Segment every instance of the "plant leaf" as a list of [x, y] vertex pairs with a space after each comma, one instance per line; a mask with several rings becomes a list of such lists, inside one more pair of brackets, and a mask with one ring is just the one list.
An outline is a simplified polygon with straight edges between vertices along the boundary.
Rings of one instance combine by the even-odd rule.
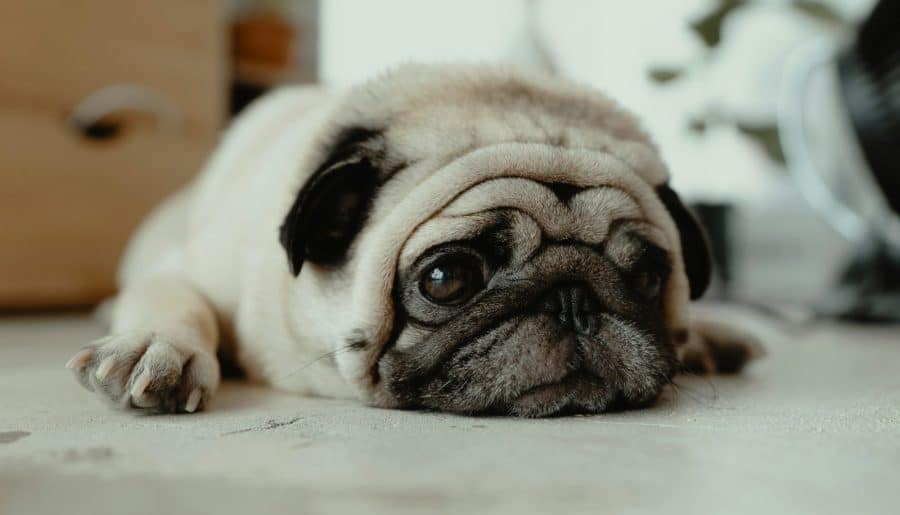
[[706, 132], [707, 126], [707, 120], [700, 118], [691, 118], [688, 123], [688, 130], [696, 134], [702, 134]]
[[816, 18], [817, 20], [831, 24], [839, 24], [844, 21], [840, 14], [833, 9], [828, 5], [819, 1], [813, 0], [794, 0], [792, 7], [811, 17]]
[[719, 5], [704, 16], [690, 23], [691, 28], [701, 39], [707, 47], [711, 48], [717, 46], [721, 40], [721, 31], [723, 22], [734, 10], [743, 6], [747, 3], [747, 0], [720, 0]]
[[754, 125], [738, 122], [737, 127], [741, 133], [753, 139], [765, 149], [770, 158], [780, 164], [785, 164], [785, 159], [784, 154], [780, 142], [778, 130], [774, 124], [758, 125]]
[[685, 70], [684, 68], [653, 67], [648, 70], [648, 76], [650, 80], [656, 83], [663, 84], [676, 80], [684, 74]]

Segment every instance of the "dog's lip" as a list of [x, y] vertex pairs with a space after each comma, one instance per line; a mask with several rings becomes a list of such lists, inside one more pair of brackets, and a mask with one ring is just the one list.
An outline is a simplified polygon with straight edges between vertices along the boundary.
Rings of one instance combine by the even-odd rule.
[[561, 380], [537, 385], [529, 388], [522, 392], [514, 401], [518, 404], [526, 404], [547, 402], [556, 400], [574, 391], [579, 381], [586, 379], [590, 375], [582, 371], [575, 371], [567, 374]]

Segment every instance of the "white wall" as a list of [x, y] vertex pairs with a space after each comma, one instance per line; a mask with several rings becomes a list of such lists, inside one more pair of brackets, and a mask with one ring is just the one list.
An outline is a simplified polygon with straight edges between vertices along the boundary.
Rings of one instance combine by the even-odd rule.
[[[773, 123], [782, 67], [791, 48], [816, 36], [840, 33], [838, 29], [786, 8], [787, 0], [758, 1], [734, 14], [723, 24], [723, 44], [711, 52], [689, 28], [689, 24], [717, 4], [714, 0], [444, 0], [322, 0], [320, 77], [327, 86], [344, 86], [367, 78], [390, 65], [409, 60], [432, 61], [455, 60], [504, 60], [526, 65], [541, 62], [528, 35], [529, 5], [534, 6], [535, 34], [560, 74], [587, 83], [607, 92], [642, 118], [673, 171], [675, 185], [694, 198], [764, 198], [780, 183], [777, 165], [770, 160], [761, 146], [727, 123], [710, 126], [703, 135], [686, 130], [691, 118], [711, 113], [759, 124]], [[832, 0], [828, 4], [843, 14], [858, 18], [867, 12], [874, 0]], [[660, 66], [688, 69], [684, 77], [663, 86], [648, 79], [648, 69]]]
[[382, 0], [372, 1], [350, 0], [323, 0], [319, 10], [322, 22], [320, 32], [320, 79], [325, 85], [342, 87], [363, 80], [391, 65], [411, 60], [430, 62], [452, 60], [509, 60], [515, 53], [515, 45], [520, 39], [525, 27], [525, 3], [519, 0]]

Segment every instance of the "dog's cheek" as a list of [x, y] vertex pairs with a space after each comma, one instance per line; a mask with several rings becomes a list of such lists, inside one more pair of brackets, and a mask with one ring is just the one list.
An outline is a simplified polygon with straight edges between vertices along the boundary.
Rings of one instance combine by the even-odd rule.
[[381, 407], [388, 407], [409, 408], [417, 406], [417, 399], [416, 390], [411, 380], [415, 368], [411, 362], [408, 355], [401, 351], [390, 351], [382, 357], [377, 366], [377, 382], [373, 396], [372, 404]]
[[558, 328], [549, 323], [543, 316], [528, 317], [517, 317], [466, 344], [448, 362], [444, 376], [430, 383], [426, 397], [431, 407], [453, 411], [472, 412], [507, 409], [511, 402], [528, 389], [537, 385], [561, 381], [569, 371], [569, 365], [575, 357], [574, 339], [563, 339]]
[[590, 340], [582, 343], [582, 349], [586, 366], [590, 371], [604, 380], [610, 389], [616, 392], [626, 406], [638, 405], [650, 401], [658, 396], [674, 369], [674, 356], [671, 350], [667, 350], [665, 342], [645, 327], [613, 315], [605, 315], [600, 333]]
[[502, 380], [501, 362], [492, 355], [490, 338], [480, 337], [462, 346], [461, 350], [440, 366], [439, 370], [424, 388], [421, 398], [424, 407], [462, 413], [477, 413], [490, 408], [495, 402], [495, 382], [485, 380], [486, 376]]

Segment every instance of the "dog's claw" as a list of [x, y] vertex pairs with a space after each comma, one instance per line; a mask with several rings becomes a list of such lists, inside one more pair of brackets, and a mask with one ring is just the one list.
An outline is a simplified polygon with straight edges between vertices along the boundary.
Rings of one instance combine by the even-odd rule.
[[185, 405], [185, 411], [189, 413], [195, 412], [199, 405], [201, 398], [202, 393], [200, 388], [194, 388], [189, 395]]
[[64, 366], [68, 369], [77, 370], [85, 367], [89, 363], [94, 351], [92, 348], [83, 349], [74, 355]]
[[131, 398], [138, 398], [142, 396], [147, 387], [151, 381], [151, 376], [145, 372], [140, 374], [134, 382], [130, 391]]
[[109, 356], [101, 362], [94, 375], [100, 380], [104, 380], [109, 374], [112, 370], [116, 363], [115, 356]]

